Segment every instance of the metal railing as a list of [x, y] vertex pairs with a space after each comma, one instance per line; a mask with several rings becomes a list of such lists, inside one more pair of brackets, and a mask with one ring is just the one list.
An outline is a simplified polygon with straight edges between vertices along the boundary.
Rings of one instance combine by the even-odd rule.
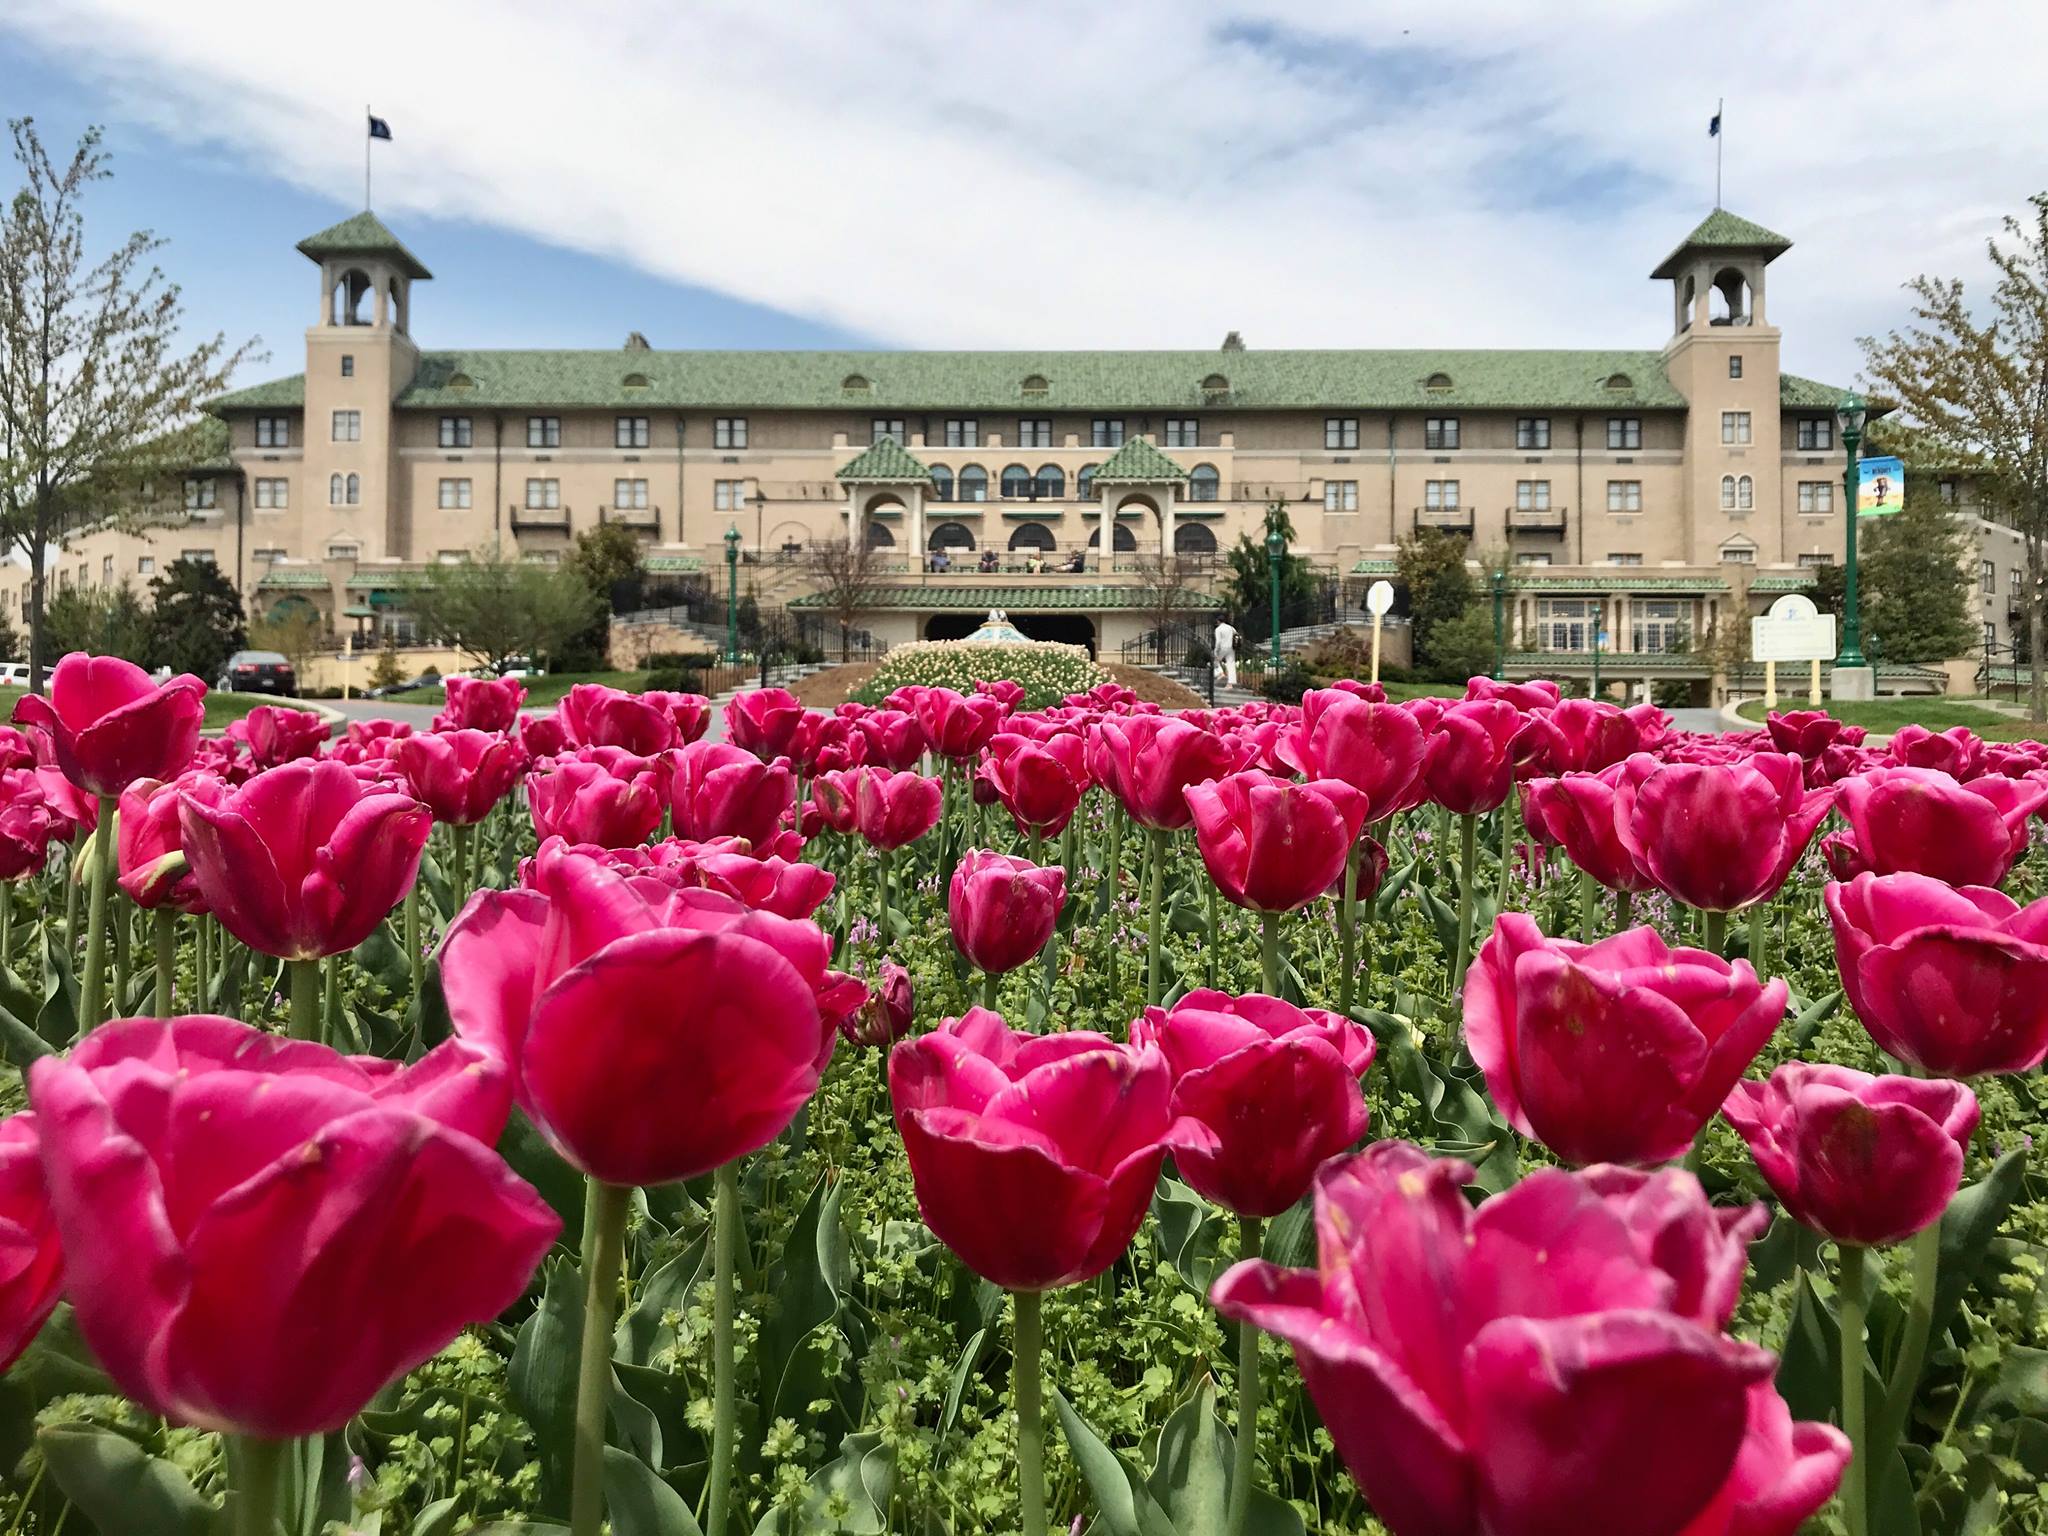
[[1475, 521], [1474, 509], [1468, 506], [1417, 507], [1413, 509], [1414, 527], [1418, 530], [1429, 529], [1470, 534], [1474, 531]]
[[660, 526], [661, 510], [658, 506], [638, 507], [622, 507], [613, 505], [599, 504], [598, 513], [600, 523], [616, 523], [635, 528], [649, 528], [658, 532]]
[[1519, 532], [1563, 534], [1566, 529], [1568, 508], [1561, 506], [1527, 507], [1517, 505], [1506, 508], [1506, 526], [1510, 533]]
[[511, 503], [508, 508], [509, 525], [516, 532], [526, 530], [542, 530], [568, 532], [571, 525], [571, 510], [568, 506], [550, 507], [530, 507], [522, 503]]

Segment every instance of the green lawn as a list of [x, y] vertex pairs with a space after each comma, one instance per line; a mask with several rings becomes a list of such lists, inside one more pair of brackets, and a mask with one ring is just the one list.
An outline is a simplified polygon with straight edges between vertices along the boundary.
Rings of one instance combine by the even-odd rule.
[[[257, 694], [225, 693], [209, 690], [205, 700], [204, 728], [215, 731], [243, 717], [260, 704], [282, 702], [267, 695]], [[14, 703], [26, 690], [15, 687], [0, 687], [0, 719], [11, 717]]]
[[[573, 686], [583, 683], [596, 683], [637, 693], [647, 687], [649, 674], [645, 671], [600, 671], [587, 673], [552, 674], [541, 678], [524, 680], [527, 691], [526, 704], [530, 707], [546, 707], [557, 703]], [[445, 701], [445, 689], [438, 683], [425, 687], [386, 696], [390, 702], [427, 704], [437, 706]]]
[[[2048, 737], [2048, 729], [2030, 725], [2027, 721], [1981, 707], [1977, 704], [1942, 698], [1899, 698], [1857, 703], [1830, 703], [1826, 712], [1849, 724], [1862, 726], [1874, 733], [1888, 734], [1907, 724], [1918, 724], [1936, 731], [1963, 724], [1987, 740], [2009, 742]], [[1768, 713], [1759, 699], [1740, 704], [1738, 711], [1744, 718], [1761, 723]], [[1802, 698], [1788, 698], [1779, 706], [1783, 710], [1807, 708]]]

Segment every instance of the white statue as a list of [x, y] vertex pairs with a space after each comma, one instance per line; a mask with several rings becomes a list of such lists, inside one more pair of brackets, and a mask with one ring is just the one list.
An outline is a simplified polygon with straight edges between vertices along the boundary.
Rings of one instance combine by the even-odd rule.
[[1237, 632], [1226, 618], [1219, 618], [1214, 633], [1213, 656], [1216, 677], [1228, 688], [1234, 689], [1238, 686], [1235, 647]]

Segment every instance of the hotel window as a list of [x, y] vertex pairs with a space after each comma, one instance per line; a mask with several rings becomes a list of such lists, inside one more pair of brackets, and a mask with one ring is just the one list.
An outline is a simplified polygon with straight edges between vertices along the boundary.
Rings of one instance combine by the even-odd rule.
[[353, 355], [345, 354], [340, 357], [340, 376], [345, 378], [355, 376], [355, 360]]
[[1983, 647], [1988, 658], [1998, 646], [1997, 633], [1997, 624], [1993, 621], [1983, 621]]
[[1832, 556], [1825, 553], [1801, 553], [1797, 559], [1797, 564], [1804, 569], [1816, 570], [1831, 567], [1834, 563]]
[[472, 507], [472, 480], [465, 478], [443, 478], [438, 481], [438, 506], [442, 509], [460, 510]]
[[1354, 480], [1325, 480], [1324, 510], [1333, 512], [1356, 511], [1358, 506], [1358, 482]]
[[144, 555], [137, 558], [137, 574], [144, 576], [154, 575], [155, 569], [155, 561], [153, 556]]
[[473, 446], [473, 420], [466, 416], [441, 416], [438, 423], [438, 445], [443, 449], [454, 448], [466, 449]]
[[944, 465], [933, 465], [930, 470], [930, 476], [932, 487], [931, 500], [939, 502], [947, 502], [953, 500], [953, 477], [950, 468]]
[[1325, 418], [1325, 450], [1355, 450], [1359, 443], [1359, 423], [1357, 418]]
[[216, 556], [214, 550], [203, 548], [187, 548], [181, 550], [179, 558], [182, 560], [209, 566], [216, 564]]
[[1813, 452], [1830, 450], [1833, 446], [1834, 424], [1832, 419], [1827, 417], [1800, 419], [1796, 427], [1796, 446], [1799, 451]]
[[985, 502], [988, 497], [988, 473], [978, 465], [967, 465], [960, 471], [957, 481], [957, 499], [963, 502]]
[[890, 438], [900, 445], [906, 442], [905, 422], [904, 418], [871, 418], [871, 444], [880, 442], [884, 438]]
[[281, 478], [258, 478], [254, 483], [254, 504], [257, 509], [282, 509], [288, 505], [288, 481]]
[[746, 482], [741, 480], [716, 480], [714, 484], [714, 510], [735, 511], [743, 509], [745, 504]]
[[335, 442], [355, 442], [361, 439], [361, 410], [333, 410], [331, 418], [331, 440]]
[[102, 568], [102, 585], [112, 585], [114, 577], [114, 558], [111, 554], [103, 557]]
[[745, 449], [748, 445], [748, 418], [740, 417], [715, 418], [714, 425], [714, 447], [721, 449]]
[[1516, 506], [1518, 510], [1548, 510], [1551, 503], [1550, 496], [1551, 482], [1547, 480], [1519, 480], [1516, 487]]
[[1642, 565], [1644, 556], [1639, 552], [1611, 552], [1607, 558], [1607, 563], [1611, 565], [1629, 567]]
[[1743, 375], [1743, 358], [1739, 355], [1731, 354], [1728, 359], [1728, 378], [1733, 379], [1741, 379]]
[[970, 447], [979, 446], [980, 439], [978, 418], [950, 418], [945, 423], [945, 445], [949, 447]]
[[289, 418], [282, 416], [260, 416], [255, 419], [255, 443], [258, 448], [284, 448], [289, 446]]
[[2022, 592], [2022, 573], [2020, 567], [2010, 567], [2009, 572], [2009, 591], [2017, 596]]
[[615, 447], [623, 449], [644, 449], [650, 445], [650, 419], [645, 416], [620, 416], [615, 418]]
[[1552, 556], [1549, 552], [1537, 551], [1522, 551], [1515, 554], [1515, 563], [1519, 565], [1534, 565], [1547, 566], [1552, 564]]
[[1199, 446], [1199, 424], [1197, 418], [1168, 418], [1165, 422], [1165, 446], [1191, 448]]
[[1021, 418], [1018, 423], [1018, 445], [1026, 447], [1053, 447], [1052, 421], [1048, 418]]
[[1640, 512], [1642, 508], [1642, 482], [1638, 480], [1608, 480], [1607, 485], [1607, 508], [1610, 513]]
[[1189, 472], [1189, 500], [1196, 502], [1213, 502], [1219, 499], [1220, 485], [1220, 475], [1213, 465], [1199, 464]]
[[1683, 644], [1685, 628], [1681, 600], [1669, 598], [1635, 598], [1630, 605], [1630, 649], [1635, 653], [1659, 654], [1680, 648]]
[[339, 542], [327, 545], [325, 558], [329, 560], [355, 560], [359, 558], [359, 545], [353, 542]]
[[335, 474], [330, 477], [330, 505], [354, 505], [359, 503], [360, 495], [360, 477], [353, 473], [346, 476]]
[[1033, 478], [1027, 468], [1020, 464], [1011, 464], [1002, 471], [1000, 479], [1001, 495], [1007, 499], [1022, 499], [1032, 497], [1035, 493]]
[[1798, 510], [1802, 513], [1832, 513], [1833, 483], [1826, 481], [1814, 482], [1804, 480], [1798, 484]]
[[1425, 420], [1425, 448], [1433, 450], [1454, 450], [1460, 446], [1460, 417], [1432, 417]]
[[527, 432], [526, 439], [528, 448], [558, 448], [561, 442], [561, 422], [559, 417], [549, 416], [532, 416], [527, 419]]
[[1090, 463], [1082, 466], [1076, 473], [1076, 495], [1079, 500], [1085, 501], [1093, 498], [1093, 479], [1100, 465]]
[[1455, 510], [1460, 506], [1460, 482], [1456, 480], [1430, 480], [1425, 483], [1425, 505], [1426, 509]]
[[1520, 450], [1547, 450], [1551, 445], [1551, 423], [1548, 417], [1526, 417], [1518, 419], [1516, 430], [1516, 447]]
[[446, 566], [451, 565], [461, 565], [467, 563], [468, 553], [464, 550], [444, 550], [437, 551], [437, 564]]
[[1938, 483], [1938, 493], [1940, 502], [1945, 505], [1957, 505], [1960, 499], [1959, 490], [1959, 482], [1953, 478], [1943, 478]]
[[193, 478], [185, 482], [185, 506], [188, 511], [203, 511], [215, 509], [217, 489], [213, 479]]
[[1126, 423], [1121, 419], [1107, 418], [1095, 418], [1092, 423], [1091, 446], [1113, 448], [1120, 447], [1124, 440]]
[[554, 478], [528, 478], [525, 483], [525, 506], [530, 509], [560, 509], [560, 481]]
[[1721, 415], [1721, 440], [1724, 445], [1749, 445], [1752, 441], [1752, 413], [1745, 411], [1724, 411]]
[[620, 509], [643, 510], [649, 508], [649, 481], [643, 478], [615, 479], [613, 507]]
[[1599, 601], [1591, 598], [1538, 598], [1536, 619], [1537, 645], [1540, 650], [1555, 652], [1580, 652], [1590, 650], [1599, 614]]
[[1607, 446], [1610, 451], [1633, 451], [1641, 448], [1642, 442], [1641, 417], [1609, 417], [1607, 421]]
[[1996, 591], [1996, 572], [1995, 561], [1986, 559], [1980, 562], [1980, 591], [1986, 595], [1994, 595]]
[[1725, 511], [1747, 511], [1754, 509], [1754, 483], [1752, 477], [1747, 475], [1739, 476], [1727, 475], [1722, 477], [1720, 488], [1720, 508]]
[[1746, 542], [1737, 542], [1722, 546], [1719, 552], [1719, 561], [1726, 563], [1752, 565], [1756, 562], [1757, 552], [1755, 546]]
[[[1035, 477], [1035, 495], [1042, 499], [1063, 499], [1065, 492], [1065, 474], [1058, 465], [1045, 464], [1040, 466]], [[1202, 499], [1197, 495], [1192, 499]]]

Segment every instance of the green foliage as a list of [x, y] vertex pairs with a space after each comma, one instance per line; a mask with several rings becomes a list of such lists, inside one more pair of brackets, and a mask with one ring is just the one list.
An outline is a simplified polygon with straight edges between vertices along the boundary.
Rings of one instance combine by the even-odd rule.
[[52, 658], [76, 650], [123, 657], [140, 665], [152, 665], [154, 632], [150, 613], [126, 583], [111, 587], [91, 588], [60, 587], [49, 599], [44, 614], [44, 636]]
[[1970, 652], [1982, 642], [1969, 614], [1969, 599], [1975, 588], [1972, 569], [1964, 563], [1973, 556], [1965, 526], [1941, 504], [1926, 480], [1910, 480], [1901, 512], [1888, 517], [1862, 520], [1859, 529], [1859, 593], [1866, 647], [1874, 658], [1893, 664], [1937, 663]]
[[27, 659], [24, 637], [14, 623], [12, 613], [0, 606], [0, 661], [23, 661]]
[[[232, 653], [248, 645], [241, 602], [233, 584], [214, 562], [181, 558], [170, 563], [150, 584], [153, 607], [150, 624], [152, 664], [168, 666], [174, 673], [192, 673], [211, 683]], [[302, 659], [282, 645], [270, 646], [298, 662]]]
[[1306, 559], [1292, 552], [1297, 536], [1283, 502], [1275, 502], [1267, 507], [1259, 535], [1243, 534], [1225, 556], [1230, 572], [1226, 593], [1231, 610], [1241, 618], [1240, 627], [1248, 633], [1269, 633], [1271, 625], [1272, 567], [1265, 540], [1276, 528], [1288, 547], [1280, 562], [1280, 607], [1284, 628], [1290, 614], [1300, 613], [1312, 600], [1315, 589], [1314, 572]]
[[1436, 629], [1465, 615], [1478, 594], [1467, 563], [1467, 541], [1454, 534], [1426, 528], [1400, 543], [1397, 554], [1397, 582], [1406, 590], [1417, 664], [1443, 673], [1445, 664], [1436, 652]]
[[631, 579], [639, 570], [640, 544], [633, 530], [618, 523], [602, 523], [578, 534], [559, 568], [562, 575], [575, 580], [591, 593], [597, 607], [588, 622], [564, 644], [556, 661], [566, 670], [591, 670], [604, 666], [608, 661], [610, 619], [615, 586]]
[[910, 685], [943, 686], [967, 694], [978, 681], [1012, 680], [1024, 687], [1026, 708], [1042, 708], [1106, 682], [1108, 676], [1078, 647], [1044, 642], [1021, 645], [973, 644], [962, 642], [916, 642], [891, 649], [873, 677], [854, 695], [859, 701], [877, 703], [899, 687]]
[[537, 563], [480, 556], [463, 562], [428, 567], [411, 604], [424, 634], [495, 669], [516, 656], [529, 656], [537, 662], [550, 661], [600, 617], [600, 601], [584, 582], [562, 579], [558, 571]]
[[387, 638], [385, 645], [380, 650], [369, 674], [368, 686], [375, 689], [393, 688], [407, 680], [399, 658], [395, 640]]
[[1426, 668], [1427, 674], [1443, 682], [1460, 683], [1474, 676], [1491, 675], [1495, 659], [1495, 633], [1490, 605], [1476, 602], [1455, 616], [1438, 622], [1432, 630], [1430, 651]]

